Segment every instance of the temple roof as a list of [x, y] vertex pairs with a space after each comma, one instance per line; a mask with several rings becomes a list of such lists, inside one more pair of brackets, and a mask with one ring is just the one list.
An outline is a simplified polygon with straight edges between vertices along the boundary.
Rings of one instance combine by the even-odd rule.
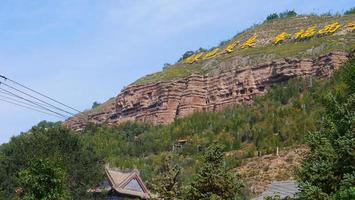
[[143, 199], [147, 199], [150, 195], [148, 190], [143, 181], [139, 175], [139, 171], [136, 169], [128, 171], [126, 170], [122, 170], [115, 168], [113, 168], [105, 167], [105, 171], [112, 189], [121, 194], [139, 197]]

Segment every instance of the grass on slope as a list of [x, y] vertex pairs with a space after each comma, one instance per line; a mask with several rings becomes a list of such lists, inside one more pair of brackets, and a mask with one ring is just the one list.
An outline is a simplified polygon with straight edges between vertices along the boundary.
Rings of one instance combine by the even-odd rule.
[[[185, 64], [177, 63], [166, 68], [159, 72], [138, 79], [134, 84], [146, 84], [161, 81], [171, 80], [188, 76], [194, 73], [205, 74], [219, 69], [219, 64], [226, 59], [239, 56], [239, 59], [246, 58], [245, 66], [253, 65], [271, 61], [271, 60], [285, 57], [304, 58], [314, 57], [326, 54], [333, 51], [341, 51], [346, 52], [355, 47], [355, 33], [349, 33], [345, 35], [334, 34], [333, 36], [320, 37], [322, 38], [314, 37], [309, 40], [301, 42], [289, 42], [276, 46], [270, 44], [269, 42], [279, 33], [285, 31], [292, 34], [302, 28], [306, 29], [308, 27], [316, 24], [319, 29], [325, 25], [336, 21], [344, 24], [355, 20], [355, 14], [351, 15], [341, 16], [300, 16], [288, 18], [273, 20], [269, 22], [265, 22], [236, 35], [233, 39], [243, 41], [255, 33], [258, 37], [255, 48], [243, 49], [238, 49], [230, 54], [224, 54], [212, 59], [202, 61], [192, 64]], [[243, 67], [243, 63], [241, 65], [237, 67]], [[226, 46], [222, 46], [220, 48], [222, 49]]]

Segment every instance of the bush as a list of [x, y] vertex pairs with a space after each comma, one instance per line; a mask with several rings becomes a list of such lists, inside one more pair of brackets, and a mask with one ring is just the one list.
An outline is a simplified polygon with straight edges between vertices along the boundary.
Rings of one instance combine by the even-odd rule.
[[297, 16], [297, 13], [293, 10], [287, 10], [283, 12], [276, 14], [278, 13], [273, 13], [267, 16], [266, 21], [270, 21], [272, 20], [284, 18]]
[[279, 13], [279, 17], [282, 18], [292, 17], [297, 16], [297, 13], [293, 10], [286, 10], [286, 11]]
[[355, 14], [355, 7], [352, 8], [344, 12], [344, 16], [345, 15]]
[[280, 18], [278, 17], [280, 16], [276, 13], [274, 13], [270, 14], [268, 17], [267, 15], [266, 21], [270, 21], [276, 19]]

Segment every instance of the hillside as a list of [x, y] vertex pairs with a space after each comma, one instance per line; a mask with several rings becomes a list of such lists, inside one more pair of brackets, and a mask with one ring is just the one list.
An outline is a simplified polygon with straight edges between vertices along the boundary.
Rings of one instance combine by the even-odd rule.
[[[182, 167], [181, 184], [187, 185], [201, 165], [203, 153], [210, 144], [214, 143], [223, 144], [226, 153], [225, 166], [232, 171], [238, 173], [247, 184], [248, 193], [253, 196], [263, 191], [272, 180], [287, 180], [293, 178], [293, 171], [307, 151], [302, 145], [304, 141], [304, 137], [307, 133], [317, 130], [317, 124], [325, 110], [324, 99], [330, 93], [340, 95], [345, 95], [347, 86], [343, 81], [342, 68], [329, 79], [296, 78], [270, 87], [269, 92], [263, 96], [256, 97], [252, 106], [246, 105], [234, 106], [220, 112], [203, 112], [195, 113], [187, 117], [175, 120], [172, 124], [156, 126], [150, 124], [134, 122], [124, 123], [117, 126], [99, 125], [88, 125], [80, 136], [85, 144], [89, 144], [101, 155], [105, 158], [105, 162], [124, 168], [136, 167], [141, 170], [142, 177], [150, 183], [154, 182], [153, 178], [157, 175], [159, 167], [166, 157], [172, 157], [172, 164], [177, 164]], [[349, 64], [354, 68], [354, 58]], [[278, 147], [280, 156], [275, 155]]]
[[160, 72], [143, 77], [125, 88], [114, 98], [95, 109], [78, 115], [71, 118], [64, 123], [67, 127], [80, 131], [87, 123], [109, 123], [114, 124], [134, 120], [159, 124], [171, 123], [178, 118], [187, 116], [197, 111], [219, 111], [229, 106], [244, 103], [251, 103], [255, 96], [263, 95], [270, 85], [281, 82], [297, 76], [313, 76], [319, 78], [327, 77], [353, 54], [355, 39], [354, 28], [355, 14], [340, 16], [300, 16], [283, 18], [264, 22], [238, 34], [234, 38], [224, 42], [218, 47], [206, 51], [202, 50], [191, 53], [175, 64], [167, 66]]

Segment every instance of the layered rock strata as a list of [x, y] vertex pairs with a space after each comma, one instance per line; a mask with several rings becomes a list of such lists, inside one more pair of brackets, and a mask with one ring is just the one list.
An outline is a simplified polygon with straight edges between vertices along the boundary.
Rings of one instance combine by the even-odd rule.
[[76, 130], [80, 129], [87, 123], [118, 123], [129, 120], [134, 120], [159, 124], [165, 124], [173, 122], [176, 118], [183, 117], [199, 111], [220, 111], [229, 106], [244, 103], [251, 103], [253, 97], [264, 94], [270, 85], [285, 81], [293, 77], [312, 76], [319, 78], [327, 77], [343, 63], [348, 59], [349, 55], [341, 52], [335, 52], [313, 59], [283, 59], [268, 63], [252, 67], [252, 66], [239, 69], [237, 65], [238, 61], [231, 59], [220, 64], [220, 68], [227, 67], [232, 70], [222, 72], [217, 75], [192, 75], [185, 78], [169, 81], [164, 81], [143, 85], [131, 85], [122, 90], [115, 99], [116, 100], [111, 102], [94, 112], [75, 116], [67, 120], [64, 125]]

